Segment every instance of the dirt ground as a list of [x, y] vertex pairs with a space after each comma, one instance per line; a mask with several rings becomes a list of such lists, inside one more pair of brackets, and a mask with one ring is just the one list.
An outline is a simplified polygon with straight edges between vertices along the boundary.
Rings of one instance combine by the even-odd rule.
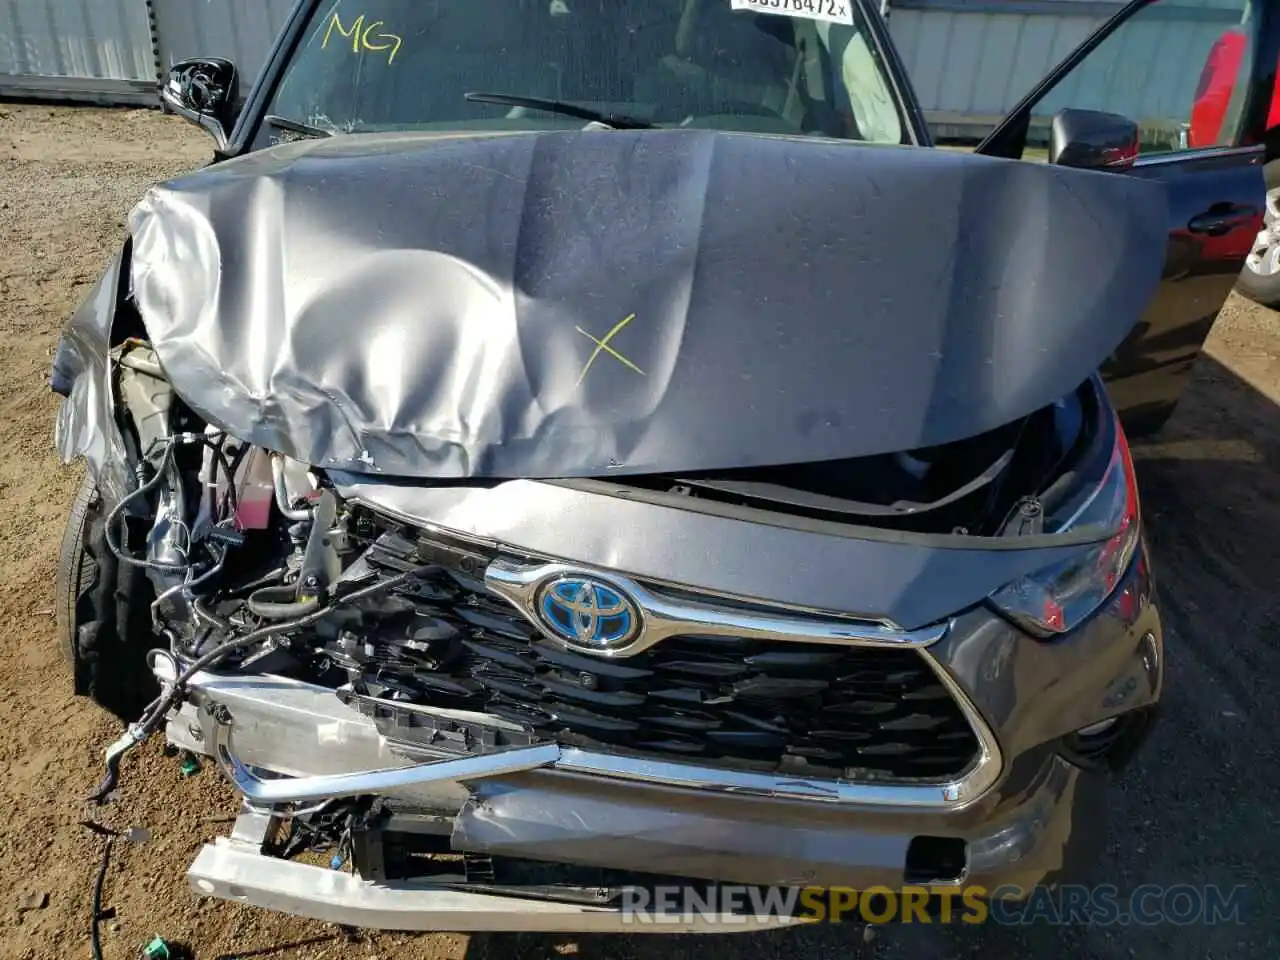
[[123, 235], [123, 218], [150, 182], [202, 164], [211, 144], [198, 130], [155, 113], [0, 104], [0, 775], [0, 959], [88, 956], [90, 897], [103, 843], [77, 824], [89, 814], [115, 827], [144, 826], [153, 837], [141, 845], [117, 844], [103, 898], [116, 915], [103, 926], [107, 958], [134, 958], [153, 935], [189, 944], [200, 958], [299, 957], [498, 958], [592, 954], [602, 957], [831, 957], [942, 958], [986, 954], [998, 957], [1267, 958], [1280, 956], [1280, 894], [1274, 881], [1280, 857], [1280, 787], [1274, 736], [1280, 724], [1277, 588], [1280, 584], [1280, 317], [1233, 299], [1217, 324], [1193, 387], [1161, 437], [1136, 451], [1169, 625], [1170, 683], [1164, 720], [1143, 759], [1114, 793], [1109, 851], [1097, 879], [1130, 887], [1141, 883], [1247, 885], [1253, 888], [1242, 926], [951, 931], [908, 926], [881, 930], [825, 929], [753, 937], [552, 939], [442, 936], [364, 936], [351, 941], [330, 926], [195, 898], [183, 875], [199, 844], [226, 831], [235, 800], [211, 770], [186, 779], [155, 741], [127, 762], [119, 801], [92, 812], [81, 801], [99, 778], [102, 749], [118, 732], [110, 721], [70, 695], [70, 678], [55, 649], [52, 612], [55, 562], [65, 509], [80, 474], [57, 463], [52, 447], [54, 403], [46, 382], [58, 331]]

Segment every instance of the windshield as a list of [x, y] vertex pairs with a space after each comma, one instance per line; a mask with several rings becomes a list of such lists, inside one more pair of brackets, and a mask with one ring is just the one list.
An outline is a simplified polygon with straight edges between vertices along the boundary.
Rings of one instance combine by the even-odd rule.
[[[772, 134], [821, 136], [887, 143], [902, 143], [904, 124], [885, 72], [854, 0], [417, 0], [327, 0], [317, 7], [266, 112], [289, 122], [265, 124], [261, 136], [272, 142], [330, 131], [340, 133], [408, 130], [581, 128], [593, 113], [642, 126], [715, 128]], [[577, 111], [573, 116], [546, 104], [539, 107], [467, 100], [469, 92], [553, 101]], [[789, 6], [802, 9], [796, 16], [757, 12]]]

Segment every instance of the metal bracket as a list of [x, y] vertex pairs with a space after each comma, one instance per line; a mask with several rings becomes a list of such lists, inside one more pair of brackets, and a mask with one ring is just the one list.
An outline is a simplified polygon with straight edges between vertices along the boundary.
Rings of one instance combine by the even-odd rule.
[[248, 852], [261, 853], [263, 848], [278, 826], [278, 819], [271, 813], [253, 808], [246, 802], [235, 822], [228, 842], [234, 846]]

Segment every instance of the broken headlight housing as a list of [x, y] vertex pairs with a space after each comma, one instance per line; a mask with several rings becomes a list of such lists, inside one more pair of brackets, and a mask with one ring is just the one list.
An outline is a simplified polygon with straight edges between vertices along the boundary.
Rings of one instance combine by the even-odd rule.
[[990, 595], [990, 602], [1003, 614], [1029, 632], [1042, 637], [1053, 637], [1073, 630], [1107, 601], [1128, 571], [1141, 539], [1138, 491], [1131, 453], [1123, 430], [1113, 414], [1111, 453], [1099, 480], [1080, 483], [1081, 493], [1060, 506], [1046, 524], [1047, 531], [1064, 533], [1091, 527], [1116, 531], [1104, 541], [1085, 545], [1067, 558], [1011, 582]]

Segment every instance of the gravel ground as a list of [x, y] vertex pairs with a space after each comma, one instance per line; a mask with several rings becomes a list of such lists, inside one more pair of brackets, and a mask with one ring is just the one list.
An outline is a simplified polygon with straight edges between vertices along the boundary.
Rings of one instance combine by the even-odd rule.
[[[1277, 577], [1280, 566], [1280, 323], [1274, 314], [1233, 299], [1217, 325], [1193, 386], [1162, 436], [1136, 450], [1169, 624], [1169, 685], [1165, 718], [1143, 759], [1114, 792], [1109, 853], [1096, 872], [1099, 882], [1246, 885], [1253, 887], [1244, 925], [947, 931], [917, 927], [885, 928], [866, 940], [856, 928], [816, 929], [747, 938], [541, 938], [370, 936], [349, 940], [330, 926], [194, 898], [182, 877], [198, 845], [226, 830], [235, 799], [210, 771], [186, 780], [154, 742], [128, 761], [120, 801], [97, 815], [117, 827], [144, 825], [154, 836], [145, 845], [117, 847], [103, 898], [117, 913], [104, 927], [106, 957], [131, 959], [154, 934], [190, 944], [200, 958], [296, 957], [503, 958], [580, 954], [604, 957], [876, 957], [915, 960], [976, 955], [1164, 960], [1280, 957], [1280, 898], [1274, 880], [1280, 845], [1276, 798], [1280, 785], [1270, 733], [1280, 726]], [[89, 901], [102, 844], [77, 824], [89, 813], [81, 799], [99, 778], [101, 750], [117, 733], [110, 721], [70, 695], [70, 679], [55, 650], [52, 613], [56, 549], [78, 471], [58, 465], [51, 446], [54, 403], [45, 383], [58, 331], [123, 235], [123, 218], [149, 183], [203, 163], [210, 144], [198, 130], [152, 112], [0, 105], [0, 450], [0, 702], [0, 875], [0, 959], [87, 956]]]

